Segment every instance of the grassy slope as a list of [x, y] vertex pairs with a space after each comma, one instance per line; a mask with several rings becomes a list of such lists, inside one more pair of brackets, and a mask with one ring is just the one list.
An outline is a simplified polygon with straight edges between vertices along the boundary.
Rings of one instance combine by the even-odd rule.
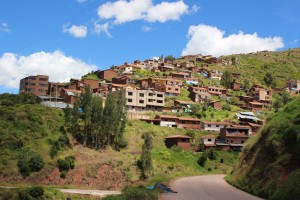
[[269, 72], [275, 76], [276, 78], [277, 87], [281, 87], [285, 86], [285, 81], [289, 79], [300, 79], [300, 48], [297, 49], [291, 49], [286, 51], [278, 52], [259, 52], [255, 54], [248, 54], [228, 56], [224, 57], [229, 60], [233, 56], [237, 58], [237, 62], [236, 66], [228, 66], [232, 71], [241, 73], [241, 79], [237, 81], [241, 82], [247, 78], [252, 84], [258, 84], [265, 85], [263, 79], [266, 73]]
[[298, 98], [283, 108], [270, 119], [258, 137], [249, 141], [242, 154], [239, 159], [239, 161], [233, 172], [233, 174], [228, 177], [229, 182], [238, 187], [265, 198], [278, 199], [296, 199], [300, 196], [300, 192], [299, 188], [300, 184], [300, 116], [300, 99]]
[[0, 177], [11, 177], [19, 174], [16, 164], [18, 159], [24, 156], [36, 153], [42, 156], [46, 164], [46, 168], [52, 167], [54, 163], [49, 154], [50, 148], [49, 139], [55, 140], [62, 135], [59, 128], [63, 125], [62, 116], [62, 111], [57, 110], [44, 107], [45, 106], [28, 104], [26, 105], [4, 106], [0, 106]]

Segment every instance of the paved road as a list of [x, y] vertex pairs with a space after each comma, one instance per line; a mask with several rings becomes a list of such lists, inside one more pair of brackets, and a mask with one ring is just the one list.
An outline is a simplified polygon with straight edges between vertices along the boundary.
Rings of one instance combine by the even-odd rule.
[[88, 190], [72, 189], [57, 189], [60, 191], [64, 193], [78, 194], [91, 195], [98, 196], [102, 197], [110, 195], [117, 195], [122, 193], [119, 191], [113, 191], [97, 190]]
[[230, 185], [224, 180], [224, 175], [207, 175], [203, 176], [188, 177], [181, 178], [170, 183], [170, 188], [179, 193], [164, 193], [160, 195], [160, 200], [259, 200], [260, 198], [253, 196]]

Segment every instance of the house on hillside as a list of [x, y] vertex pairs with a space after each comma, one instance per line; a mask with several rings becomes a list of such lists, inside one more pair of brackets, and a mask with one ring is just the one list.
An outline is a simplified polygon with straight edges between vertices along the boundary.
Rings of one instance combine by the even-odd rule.
[[252, 129], [248, 126], [242, 126], [239, 125], [235, 126], [228, 126], [224, 128], [221, 129], [220, 134], [220, 139], [225, 142], [229, 144], [231, 149], [241, 149], [244, 145], [244, 143], [248, 140], [252, 133], [251, 130]]
[[167, 148], [170, 148], [175, 145], [176, 146], [177, 146], [183, 149], [184, 150], [189, 150], [193, 149], [191, 147], [191, 141], [192, 137], [187, 136], [183, 135], [173, 135], [171, 136], [165, 137], [165, 144]]
[[201, 138], [200, 150], [203, 151], [210, 148], [215, 148], [216, 146], [216, 139], [215, 135], [211, 134], [203, 136]]
[[108, 70], [101, 70], [103, 71], [97, 70], [99, 71], [94, 72], [97, 76], [98, 78], [102, 80], [106, 80], [114, 78], [118, 76], [118, 75], [115, 71], [111, 69], [106, 69]]
[[211, 103], [210, 101], [208, 105], [212, 107], [217, 110], [220, 110], [222, 107], [221, 101], [211, 101]]
[[230, 125], [230, 123], [226, 122], [213, 122], [205, 121], [201, 121], [201, 128], [203, 131], [216, 132], [220, 132], [220, 131], [222, 128], [226, 128], [225, 127]]
[[232, 81], [230, 84], [230, 89], [234, 90], [235, 91], [240, 91], [240, 89], [241, 85], [235, 81]]

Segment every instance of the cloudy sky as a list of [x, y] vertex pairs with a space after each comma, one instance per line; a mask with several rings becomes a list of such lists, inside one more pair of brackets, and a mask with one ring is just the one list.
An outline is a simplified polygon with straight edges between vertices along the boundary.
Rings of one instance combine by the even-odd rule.
[[282, 50], [300, 46], [300, 0], [294, 0], [157, 0], [113, 0], [109, 1], [101, 0], [28, 0], [24, 1], [16, 0], [0, 0], [0, 93], [7, 92], [14, 93], [18, 92], [19, 79], [28, 75], [45, 74], [50, 76], [50, 81], [65, 81], [72, 77], [79, 77], [88, 72], [99, 69], [106, 69], [113, 65], [118, 65], [138, 59], [142, 60], [163, 55], [172, 55], [176, 57], [183, 55], [200, 53], [204, 55], [211, 54], [216, 56], [265, 50]]

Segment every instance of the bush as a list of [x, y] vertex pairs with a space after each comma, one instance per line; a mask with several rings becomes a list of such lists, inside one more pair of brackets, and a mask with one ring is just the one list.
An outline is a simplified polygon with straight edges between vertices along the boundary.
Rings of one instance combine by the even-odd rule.
[[69, 162], [70, 169], [74, 169], [75, 165], [75, 156], [68, 156], [64, 159]]
[[44, 162], [42, 158], [38, 155], [34, 155], [36, 156], [31, 157], [29, 161], [29, 166], [32, 172], [36, 172], [41, 170], [44, 166]]
[[198, 164], [202, 167], [204, 167], [207, 159], [207, 155], [206, 152], [203, 152], [199, 158], [197, 162], [198, 162]]
[[57, 161], [59, 170], [62, 171], [68, 171], [70, 168], [70, 162], [64, 159], [58, 159]]
[[31, 198], [28, 190], [23, 190], [19, 191], [18, 195], [19, 199], [20, 200], [30, 200]]
[[24, 159], [20, 160], [19, 160], [17, 164], [18, 168], [19, 168], [19, 172], [20, 172], [22, 176], [29, 176], [31, 172], [28, 161]]
[[182, 152], [182, 148], [176, 145], [173, 145], [170, 149], [171, 151], [172, 149], [172, 151], [177, 153]]
[[67, 172], [66, 171], [62, 171], [60, 174], [60, 178], [61, 178], [65, 179], [67, 174]]
[[215, 149], [211, 148], [207, 150], [206, 151], [207, 157], [211, 160], [215, 160], [216, 158], [216, 153]]
[[32, 186], [29, 191], [29, 193], [32, 197], [37, 198], [42, 197], [44, 194], [44, 188], [41, 186]]
[[225, 104], [222, 106], [222, 110], [232, 111], [231, 110], [231, 108], [229, 104]]

